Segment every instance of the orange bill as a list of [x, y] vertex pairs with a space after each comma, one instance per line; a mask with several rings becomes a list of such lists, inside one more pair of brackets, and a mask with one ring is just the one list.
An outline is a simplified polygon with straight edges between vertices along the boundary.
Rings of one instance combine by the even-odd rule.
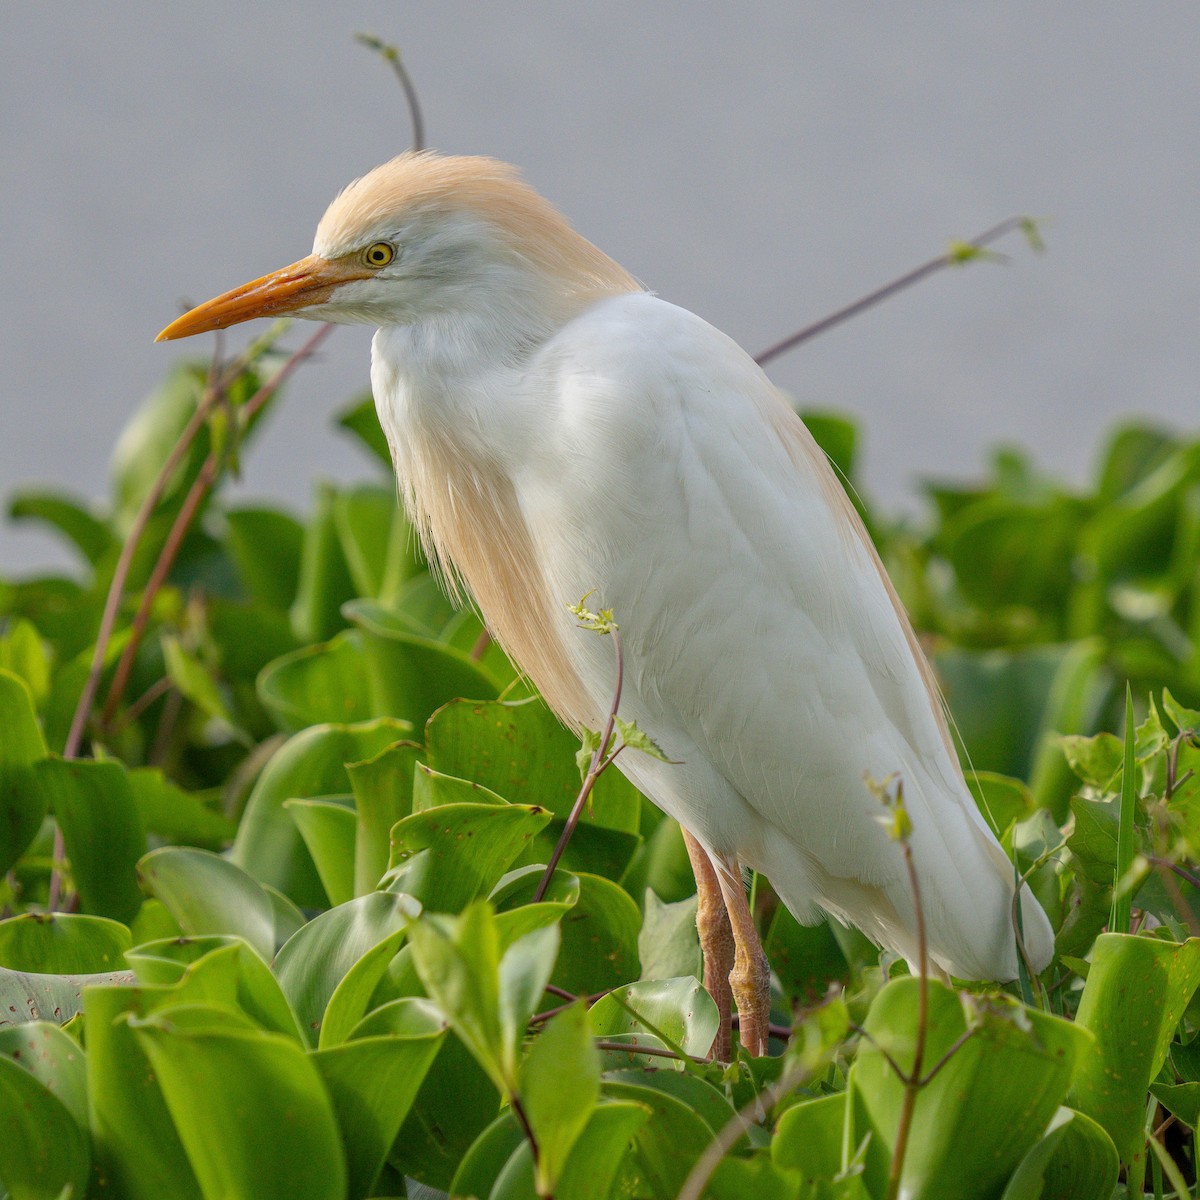
[[259, 317], [279, 317], [327, 301], [338, 288], [351, 281], [372, 277], [376, 273], [358, 262], [334, 261], [311, 255], [286, 267], [236, 288], [198, 306], [171, 323], [157, 336], [156, 341], [173, 340], [224, 328]]

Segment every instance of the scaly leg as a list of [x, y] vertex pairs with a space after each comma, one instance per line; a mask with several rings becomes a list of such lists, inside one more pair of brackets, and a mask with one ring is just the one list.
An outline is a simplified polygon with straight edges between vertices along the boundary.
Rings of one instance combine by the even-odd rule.
[[716, 875], [723, 895], [735, 946], [734, 968], [730, 975], [731, 991], [738, 1010], [740, 1043], [747, 1052], [756, 1057], [767, 1054], [770, 1007], [770, 970], [748, 903], [737, 860], [731, 856], [722, 862], [726, 870], [716, 869]]
[[698, 906], [696, 920], [703, 957], [704, 986], [718, 1007], [721, 1024], [708, 1056], [728, 1063], [732, 1056], [732, 996], [730, 975], [735, 959], [735, 941], [717, 873], [706, 851], [687, 830], [683, 829], [683, 835], [697, 885]]

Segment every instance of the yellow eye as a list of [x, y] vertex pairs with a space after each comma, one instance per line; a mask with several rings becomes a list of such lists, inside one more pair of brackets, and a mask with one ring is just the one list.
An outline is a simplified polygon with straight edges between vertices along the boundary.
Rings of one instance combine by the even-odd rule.
[[395, 248], [389, 243], [381, 241], [373, 244], [362, 253], [365, 264], [373, 268], [383, 268], [390, 264], [395, 256]]

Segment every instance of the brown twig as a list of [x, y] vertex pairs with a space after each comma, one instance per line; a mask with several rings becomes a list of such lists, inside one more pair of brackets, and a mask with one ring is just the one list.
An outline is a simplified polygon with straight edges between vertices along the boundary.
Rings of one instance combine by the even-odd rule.
[[704, 1066], [709, 1060], [705, 1057], [690, 1055], [682, 1056], [677, 1052], [664, 1047], [646, 1046], [635, 1043], [627, 1043], [611, 1040], [597, 1039], [594, 1043], [597, 1049], [625, 1053], [636, 1056], [643, 1055], [655, 1057], [667, 1058], [677, 1061], [684, 1059]]
[[[932, 259], [863, 297], [793, 334], [758, 354], [754, 360], [761, 366], [898, 293], [940, 270], [969, 261], [960, 247]], [[965, 243], [963, 247], [980, 250], [992, 242], [1016, 229], [1033, 229], [1033, 221], [1024, 215], [1008, 218]]]
[[360, 33], [355, 35], [357, 41], [378, 53], [390, 65], [402, 88], [409, 110], [412, 127], [412, 148], [416, 153], [425, 149], [425, 133], [423, 116], [416, 88], [403, 63], [396, 46], [386, 43], [373, 35]]

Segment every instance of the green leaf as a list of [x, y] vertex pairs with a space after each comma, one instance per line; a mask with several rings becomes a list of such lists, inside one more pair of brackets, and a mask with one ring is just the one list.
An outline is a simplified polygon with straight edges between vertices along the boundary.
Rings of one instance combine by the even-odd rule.
[[1052, 1119], [1044, 1137], [1027, 1154], [1009, 1180], [1000, 1200], [1039, 1200], [1043, 1197], [1059, 1200], [1090, 1200], [1111, 1196], [1117, 1182], [1119, 1167], [1118, 1156], [1111, 1140], [1101, 1127], [1089, 1118], [1071, 1109], [1061, 1107]]
[[1128, 933], [1130, 924], [1132, 905], [1132, 893], [1121, 885], [1131, 869], [1136, 849], [1134, 827], [1136, 805], [1135, 748], [1135, 732], [1131, 688], [1127, 682], [1125, 701], [1125, 732], [1123, 762], [1121, 780], [1117, 849], [1112, 906], [1109, 928], [1112, 933]]
[[[716, 1006], [696, 978], [684, 978], [642, 981], [618, 988], [601, 998], [591, 1009], [593, 1027], [597, 1038], [646, 1041], [646, 1034], [656, 1037], [659, 1032], [686, 1054], [700, 1056], [706, 1055], [718, 1030], [719, 1018]], [[650, 1065], [663, 1065], [660, 1059]], [[623, 1061], [620, 1066], [631, 1065]]]
[[[807, 1180], [834, 1181], [844, 1174], [846, 1155], [846, 1138], [848, 1093], [841, 1092], [801, 1102], [787, 1109], [779, 1119], [770, 1148], [771, 1160], [780, 1167], [801, 1172]], [[876, 1138], [868, 1142], [866, 1152], [874, 1173], [886, 1175], [890, 1162], [887, 1152]]]
[[1152, 1083], [1149, 1090], [1154, 1097], [1170, 1112], [1186, 1125], [1195, 1130], [1200, 1121], [1200, 1082], [1186, 1082], [1175, 1085]]
[[213, 673], [197, 657], [186, 650], [178, 638], [165, 633], [160, 639], [167, 673], [179, 692], [208, 716], [222, 723], [238, 740], [247, 740], [247, 735], [237, 727], [237, 723], [223, 696]]
[[592, 994], [637, 979], [641, 974], [638, 951], [641, 916], [634, 901], [620, 886], [603, 877], [582, 872], [574, 872], [579, 884], [579, 896], [563, 923], [561, 948], [552, 981], [558, 986], [576, 994]]
[[[574, 761], [576, 743], [539, 698], [516, 702], [453, 702], [440, 709], [430, 721], [426, 733], [429, 767], [441, 773], [476, 782], [513, 802], [540, 805], [562, 819], [568, 815], [581, 787]], [[582, 822], [634, 834], [639, 831], [640, 799], [635, 787], [617, 770], [608, 770], [598, 780]]]
[[10, 519], [17, 521], [34, 521], [48, 526], [60, 534], [81, 553], [87, 562], [95, 567], [113, 549], [115, 540], [111, 529], [89, 511], [83, 504], [60, 493], [32, 490], [21, 490], [10, 497], [8, 511]]
[[303, 923], [303, 916], [297, 910], [282, 906], [258, 882], [233, 863], [211, 852], [187, 847], [165, 847], [147, 854], [138, 867], [144, 888], [165, 906], [187, 935], [234, 934], [246, 940], [267, 963], [273, 959], [277, 950]]
[[284, 732], [297, 732], [314, 724], [362, 721], [378, 715], [372, 702], [365, 675], [365, 657], [361, 636], [357, 631], [346, 630], [326, 643], [300, 648], [270, 662], [259, 675], [257, 685], [258, 697]]
[[136, 1200], [201, 1200], [201, 1192], [161, 1091], [157, 1076], [124, 1016], [130, 1013], [143, 1013], [174, 997], [171, 990], [121, 986], [87, 988], [85, 996], [85, 1026], [88, 1062], [87, 1083], [97, 1177], [104, 1180], [114, 1195]]
[[[961, 997], [942, 985], [930, 980], [927, 1041], [921, 1069], [926, 1072], [948, 1055], [968, 1029], [974, 1030], [917, 1096], [901, 1183], [901, 1194], [914, 1197], [993, 1194], [1038, 1140], [1065, 1095], [1077, 1057], [1087, 1053], [1091, 1039], [1081, 1028], [1001, 996]], [[883, 1054], [887, 1052], [902, 1071], [912, 1071], [921, 981], [911, 976], [890, 982], [874, 999], [863, 1026], [867, 1034], [850, 1075], [857, 1141], [869, 1130], [888, 1148], [894, 1148], [905, 1091]], [[883, 1180], [867, 1178], [872, 1193], [881, 1188]]]
[[422, 728], [433, 712], [449, 701], [463, 696], [486, 700], [494, 698], [498, 690], [496, 683], [467, 655], [436, 641], [397, 629], [387, 610], [369, 600], [359, 600], [346, 606], [345, 613], [360, 629], [365, 650], [367, 679], [376, 711], [408, 720], [414, 728]]
[[635, 721], [625, 721], [618, 717], [614, 717], [614, 723], [619, 733], [622, 743], [630, 749], [640, 752], [664, 762], [671, 761], [653, 739], [638, 727]]
[[[13, 1200], [58, 1200], [83, 1195], [90, 1167], [90, 1149], [88, 1139], [77, 1119], [43, 1081], [21, 1063], [31, 1045], [15, 1046], [8, 1030], [0, 1029], [0, 1123], [5, 1133], [0, 1140], [0, 1176]], [[54, 1030], [59, 1037], [70, 1043], [66, 1035]], [[75, 1046], [76, 1057], [82, 1056]]]
[[351, 790], [346, 764], [369, 758], [412, 731], [407, 724], [386, 719], [358, 724], [314, 726], [292, 737], [276, 752], [259, 777], [250, 796], [231, 854], [233, 862], [305, 907], [325, 907], [326, 898], [315, 868], [292, 818], [283, 807], [285, 800], [343, 794]]
[[314, 1052], [311, 1057], [327, 1088], [345, 1147], [351, 1197], [372, 1195], [372, 1187], [438, 1051], [446, 1028], [422, 1001], [400, 1000], [390, 1007], [397, 1025], [406, 1032], [358, 1039]]
[[[696, 923], [697, 901], [695, 897], [671, 903], [662, 903], [651, 889], [645, 889], [642, 926], [638, 936], [637, 950], [643, 979], [657, 979], [689, 976], [698, 977], [702, 974], [702, 959]], [[775, 956], [768, 951], [772, 964], [777, 967]]]
[[786, 995], [796, 1004], [807, 1006], [815, 1003], [826, 994], [831, 983], [848, 978], [850, 968], [846, 956], [827, 919], [814, 926], [801, 926], [785, 906], [781, 904], [777, 908], [764, 942], [764, 949]]
[[185, 791], [170, 781], [156, 768], [140, 768], [129, 771], [127, 779], [144, 826], [148, 831], [174, 842], [195, 845], [211, 849], [219, 849], [233, 838], [237, 829], [236, 822], [210, 807], [200, 795]]
[[402, 891], [417, 898], [429, 911], [458, 912], [474, 900], [487, 894], [514, 860], [549, 820], [549, 813], [540, 808], [516, 805], [466, 804], [448, 804], [403, 818], [393, 829], [390, 869], [384, 880], [390, 890]]
[[295, 599], [299, 576], [303, 528], [293, 517], [281, 511], [263, 508], [245, 508], [225, 511], [228, 530], [226, 543], [246, 593], [274, 609], [286, 611]]
[[599, 1057], [593, 1044], [591, 1027], [586, 1006], [578, 1001], [550, 1020], [536, 1039], [520, 1071], [519, 1090], [522, 1105], [539, 1147], [539, 1156], [535, 1173], [539, 1195], [553, 1194], [572, 1149], [580, 1138], [599, 1100], [600, 1088]]
[[1167, 715], [1180, 731], [1190, 730], [1200, 732], [1200, 710], [1189, 708], [1182, 705], [1172, 696], [1169, 690], [1164, 687], [1162, 691], [1162, 702], [1163, 708]]
[[[362, 485], [339, 492], [334, 501], [334, 516], [344, 555], [359, 597], [382, 598], [394, 596], [398, 585], [421, 568], [420, 559], [412, 552], [416, 539], [401, 511], [394, 486]], [[392, 549], [398, 542], [400, 550], [409, 552], [395, 555]]]
[[[168, 1009], [130, 1023], [152, 1064], [179, 1135], [206, 1196], [244, 1200], [345, 1200], [347, 1171], [331, 1100], [315, 1064], [295, 1043], [281, 1036], [247, 1029], [230, 1029], [224, 1010]], [[263, 1138], [263, 1128], [274, 1130], [273, 1137]]]
[[407, 923], [383, 938], [358, 958], [337, 984], [329, 998], [320, 1026], [318, 1044], [321, 1049], [332, 1048], [347, 1040], [364, 1019], [373, 1004], [379, 1004], [380, 985], [388, 974], [391, 964], [407, 935]]
[[357, 827], [355, 849], [355, 893], [363, 894], [374, 889], [387, 869], [390, 855], [390, 836], [393, 826], [412, 811], [414, 770], [423, 753], [422, 747], [410, 742], [398, 742], [365, 761], [347, 764], [347, 772], [354, 792]]
[[324, 642], [345, 627], [341, 606], [355, 596], [356, 589], [342, 550], [335, 515], [336, 489], [321, 483], [316, 489], [314, 511], [304, 530], [297, 590], [290, 611], [293, 630], [302, 643]]
[[1022, 781], [991, 772], [967, 772], [966, 777], [967, 785], [979, 809], [998, 840], [1003, 838], [1006, 831], [1014, 822], [1027, 818], [1035, 807], [1030, 790]]
[[397, 932], [406, 929], [419, 911], [410, 896], [373, 893], [341, 905], [320, 915], [297, 931], [279, 952], [274, 967], [277, 978], [299, 1019], [305, 1035], [312, 1044], [317, 1044], [326, 1008], [337, 987], [362, 956]]
[[34, 783], [32, 765], [47, 754], [47, 750], [36, 717], [32, 696], [26, 682], [10, 671], [0, 668], [0, 874], [8, 871], [18, 860], [36, 836], [47, 811], [48, 798]]
[[294, 819], [316, 868], [330, 903], [335, 906], [354, 898], [354, 857], [357, 823], [352, 801], [331, 798], [285, 801], [284, 806]]
[[9, 671], [24, 681], [35, 704], [39, 704], [47, 698], [50, 689], [51, 675], [51, 654], [36, 626], [30, 621], [20, 617], [9, 619], [4, 635], [0, 639], [0, 669]]
[[37, 785], [47, 799], [61, 830], [75, 886], [85, 911], [127, 923], [137, 913], [143, 898], [137, 882], [137, 863], [146, 850], [145, 833], [124, 765], [114, 761], [64, 760], [53, 756], [36, 763], [32, 769]]
[[124, 952], [131, 946], [130, 932], [125, 925], [105, 918], [75, 914], [28, 912], [0, 922], [0, 964], [12, 970], [60, 974], [104, 973], [125, 968]]
[[337, 413], [336, 423], [359, 441], [362, 446], [390, 471], [392, 466], [388, 444], [379, 422], [373, 398], [369, 392]]
[[1116, 868], [1119, 816], [1116, 804], [1106, 801], [1089, 800], [1076, 796], [1069, 807], [1074, 818], [1074, 827], [1067, 840], [1067, 846], [1077, 858], [1077, 872], [1093, 882], [1110, 889]]
[[24, 972], [0, 967], [0, 1011], [5, 1014], [4, 1020], [14, 1024], [44, 1020], [64, 1024], [82, 1010], [83, 991], [86, 986], [94, 984], [111, 984], [128, 980], [128, 972], [69, 975]]
[[1181, 945], [1135, 936], [1109, 933], [1099, 936], [1093, 949], [1091, 966], [1075, 1018], [1078, 1026], [1093, 1033], [1096, 1046], [1078, 1062], [1070, 1097], [1070, 1105], [1096, 1120], [1111, 1136], [1123, 1163], [1128, 1164], [1144, 1155], [1144, 1112], [1148, 1087], [1161, 1068], [1176, 1027], [1200, 981], [1200, 940], [1192, 939]]

